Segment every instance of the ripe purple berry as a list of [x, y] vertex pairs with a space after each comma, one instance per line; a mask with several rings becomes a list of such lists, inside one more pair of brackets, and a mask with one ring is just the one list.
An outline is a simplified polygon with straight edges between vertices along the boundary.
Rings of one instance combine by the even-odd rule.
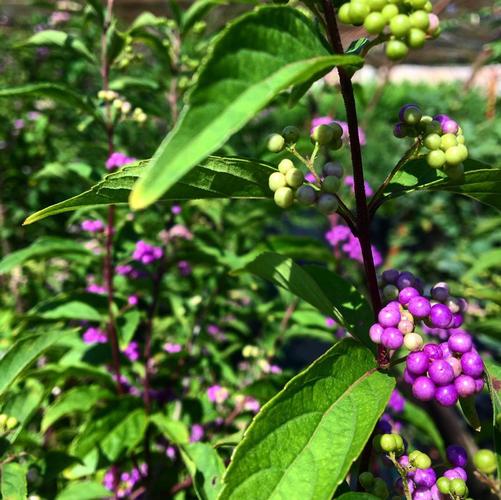
[[472, 337], [468, 333], [460, 331], [451, 335], [448, 341], [448, 345], [451, 352], [458, 353], [462, 354], [470, 351], [473, 345]]
[[448, 287], [446, 283], [438, 283], [432, 288], [431, 293], [432, 298], [440, 302], [443, 302], [447, 300], [449, 296], [449, 292]]
[[456, 467], [464, 467], [467, 463], [468, 459], [466, 451], [463, 447], [456, 445], [452, 445], [446, 448], [446, 452], [447, 458], [452, 465]]
[[387, 348], [393, 350], [399, 349], [403, 344], [404, 339], [402, 334], [397, 328], [391, 327], [387, 327], [389, 328], [385, 328], [381, 336], [381, 344]]
[[414, 500], [433, 500], [433, 497], [430, 489], [424, 488], [417, 488], [412, 497], [413, 499]]
[[420, 296], [411, 298], [407, 306], [409, 311], [414, 317], [419, 318], [425, 318], [430, 314], [431, 308], [430, 302], [427, 298]]
[[381, 325], [386, 328], [391, 327], [396, 327], [401, 319], [401, 315], [399, 310], [393, 307], [384, 307], [378, 314], [378, 320]]
[[451, 469], [447, 470], [442, 475], [450, 480], [455, 479], [461, 479], [466, 481], [467, 479], [467, 474], [465, 470], [460, 467], [456, 467]]
[[460, 397], [468, 397], [473, 395], [476, 391], [476, 386], [475, 379], [467, 375], [459, 375], [454, 382], [455, 387]]
[[435, 396], [436, 401], [443, 406], [447, 406], [446, 407], [455, 405], [457, 401], [459, 396], [454, 384], [442, 386], [436, 389]]
[[476, 378], [480, 377], [483, 373], [484, 369], [484, 365], [481, 357], [475, 352], [466, 352], [461, 357], [461, 363], [462, 369], [464, 374]]
[[416, 381], [417, 375], [412, 374], [406, 369], [405, 368], [403, 375], [403, 379], [407, 384], [411, 385]]
[[439, 345], [431, 343], [424, 345], [423, 351], [427, 356], [430, 360], [435, 360], [444, 358], [443, 357], [443, 355], [442, 350]]
[[449, 133], [456, 134], [458, 131], [459, 126], [458, 126], [457, 122], [451, 119], [448, 119], [443, 121], [441, 125], [443, 133], [445, 134]]
[[442, 386], [450, 384], [454, 379], [454, 372], [451, 366], [447, 361], [439, 359], [432, 362], [428, 370], [428, 373], [432, 381], [437, 385]]
[[398, 297], [399, 302], [403, 305], [406, 305], [412, 298], [420, 295], [418, 290], [416, 288], [412, 287], [406, 287], [401, 290], [400, 291]]
[[419, 376], [416, 380], [412, 386], [412, 393], [418, 400], [423, 401], [430, 401], [435, 395], [436, 389], [435, 385], [429, 378], [424, 376]]
[[416, 283], [416, 279], [414, 275], [412, 273], [408, 272], [402, 272], [399, 276], [399, 277], [397, 281], [397, 287], [401, 290], [407, 287], [414, 287]]
[[431, 488], [435, 484], [436, 480], [436, 474], [432, 468], [428, 468], [426, 469], [417, 469], [414, 476], [413, 480], [415, 484], [422, 487]]
[[449, 363], [453, 370], [455, 378], [456, 377], [457, 377], [461, 374], [462, 370], [461, 364], [460, 360], [454, 357], [450, 356], [445, 359], [446, 362]]
[[441, 328], [447, 328], [452, 320], [452, 314], [448, 307], [442, 304], [436, 304], [431, 307], [430, 318], [431, 322], [434, 327]]
[[377, 344], [381, 343], [381, 336], [384, 330], [384, 328], [378, 323], [376, 323], [371, 326], [369, 331], [369, 335], [372, 341]]
[[409, 354], [406, 361], [406, 365], [407, 369], [411, 374], [416, 375], [421, 375], [427, 372], [429, 365], [428, 356], [422, 351], [414, 352]]
[[394, 269], [388, 269], [382, 273], [382, 277], [384, 281], [388, 284], [396, 284], [400, 274], [398, 270]]
[[484, 387], [485, 384], [483, 379], [481, 378], [477, 378], [479, 379], [475, 379], [476, 389], [476, 393], [478, 393], [482, 391]]

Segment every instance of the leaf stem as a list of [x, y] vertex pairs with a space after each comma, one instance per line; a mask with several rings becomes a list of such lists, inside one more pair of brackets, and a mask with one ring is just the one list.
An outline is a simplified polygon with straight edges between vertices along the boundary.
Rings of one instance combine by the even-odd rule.
[[[347, 118], [351, 156], [353, 169], [356, 210], [357, 214], [356, 218], [359, 242], [361, 247], [367, 284], [375, 317], [381, 308], [381, 303], [370, 238], [370, 220], [365, 191], [365, 187], [361, 148], [358, 131], [358, 122], [353, 85], [349, 73], [342, 67], [337, 67]], [[342, 55], [344, 52], [337, 24], [334, 8], [332, 2], [328, 0], [322, 0], [324, 13], [327, 26], [327, 34], [334, 53]], [[389, 363], [389, 353], [381, 344], [378, 348], [377, 362], [380, 367], [387, 367]]]
[[396, 459], [394, 452], [390, 452], [387, 456], [392, 463], [393, 463], [402, 479], [402, 484], [404, 491], [404, 493], [406, 500], [412, 500], [412, 497], [407, 479], [407, 470], [403, 467], [400, 464]]

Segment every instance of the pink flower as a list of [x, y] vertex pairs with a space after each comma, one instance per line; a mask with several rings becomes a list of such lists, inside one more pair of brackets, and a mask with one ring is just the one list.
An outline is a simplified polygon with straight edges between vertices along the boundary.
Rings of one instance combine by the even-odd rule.
[[166, 450], [166, 455], [169, 459], [174, 460], [175, 460], [177, 452], [176, 453], [176, 448], [172, 446], [168, 446]]
[[207, 389], [207, 394], [210, 401], [218, 404], [222, 404], [229, 396], [229, 392], [226, 388], [219, 385], [213, 385]]
[[259, 412], [260, 408], [260, 402], [255, 399], [249, 396], [245, 397], [244, 405], [244, 409], [251, 412], [255, 413]]
[[131, 306], [136, 306], [138, 303], [139, 299], [137, 295], [130, 295], [128, 298], [128, 304]]
[[177, 215], [181, 213], [182, 209], [180, 205], [176, 204], [175, 204], [171, 206], [171, 210], [172, 214]]
[[177, 266], [182, 276], [189, 276], [192, 272], [191, 266], [190, 266], [189, 262], [185, 260], [182, 260], [178, 262]]
[[278, 374], [282, 373], [283, 370], [282, 369], [280, 366], [272, 364], [269, 368], [269, 372], [273, 374]]
[[164, 344], [163, 349], [168, 353], [173, 354], [181, 352], [182, 348], [182, 347], [180, 344], [168, 342]]
[[81, 224], [81, 229], [84, 231], [90, 232], [94, 233], [103, 231], [105, 227], [103, 222], [99, 220], [84, 220]]
[[99, 285], [95, 283], [92, 283], [87, 286], [86, 291], [89, 293], [99, 294], [102, 295], [107, 293], [107, 290], [105, 286]]
[[170, 230], [169, 228], [168, 234], [169, 238], [178, 238], [187, 240], [191, 240], [193, 239], [193, 235], [189, 230], [189, 229], [184, 226], [180, 224], [175, 224]]
[[136, 161], [136, 158], [126, 156], [125, 154], [118, 152], [114, 152], [108, 158], [105, 165], [108, 170], [113, 170]]
[[164, 254], [162, 248], [151, 245], [141, 240], [136, 243], [136, 246], [132, 256], [133, 259], [141, 262], [146, 265], [150, 264], [162, 258]]
[[336, 325], [336, 321], [332, 318], [330, 317], [326, 317], [325, 320], [326, 325], [328, 328], [332, 328]]
[[139, 359], [140, 355], [139, 346], [137, 342], [133, 341], [127, 345], [127, 346], [123, 352], [123, 353], [131, 362], [136, 361]]
[[[353, 176], [346, 176], [344, 180], [345, 185], [351, 187], [351, 192], [354, 193], [354, 180]], [[365, 193], [367, 197], [372, 196], [373, 192], [372, 188], [367, 181], [364, 181], [364, 183]]]
[[107, 343], [107, 333], [102, 330], [98, 328], [94, 327], [89, 327], [83, 334], [82, 340], [87, 344], [103, 343]]
[[191, 428], [190, 438], [190, 442], [197, 442], [202, 440], [205, 434], [203, 426], [199, 424], [193, 424]]

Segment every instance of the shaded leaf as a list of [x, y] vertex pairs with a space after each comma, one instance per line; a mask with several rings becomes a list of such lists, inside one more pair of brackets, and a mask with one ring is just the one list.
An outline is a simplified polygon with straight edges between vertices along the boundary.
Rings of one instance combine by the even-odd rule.
[[481, 425], [479, 417], [476, 410], [475, 403], [475, 399], [473, 396], [466, 398], [459, 398], [459, 404], [462, 412], [469, 425], [476, 431], [479, 432], [481, 429]]
[[101, 314], [93, 307], [83, 302], [75, 300], [68, 300], [67, 302], [63, 302], [59, 299], [55, 299], [46, 301], [37, 305], [28, 312], [28, 316], [35, 316], [42, 319], [49, 320], [58, 320], [62, 319], [94, 321], [98, 322], [102, 320]]
[[11, 462], [1, 465], [1, 491], [3, 500], [25, 500], [27, 497], [27, 492], [26, 469], [18, 463], [14, 462]]
[[72, 482], [57, 495], [56, 500], [99, 500], [110, 497], [111, 492], [101, 484], [93, 481], [81, 481], [79, 482]]
[[498, 477], [501, 477], [501, 365], [490, 359], [485, 359], [484, 362], [486, 369], [487, 386], [490, 394], [493, 410], [493, 435], [494, 447], [496, 452], [497, 462], [497, 471]]
[[189, 442], [189, 432], [187, 426], [182, 422], [170, 418], [162, 414], [158, 413], [151, 416], [150, 420], [164, 436], [174, 443], [180, 445], [185, 444]]
[[[231, 198], [251, 199], [270, 198], [272, 194], [268, 187], [268, 179], [270, 174], [276, 170], [266, 163], [240, 158], [209, 157], [200, 165], [187, 174], [162, 196], [162, 200], [177, 200]], [[30, 224], [49, 216], [86, 207], [93, 206], [127, 203], [130, 192], [135, 182], [144, 172], [147, 161], [142, 161], [137, 164], [125, 167], [117, 172], [108, 175], [100, 182], [87, 191], [74, 197], [41, 210], [28, 217], [23, 224]]]
[[288, 498], [301, 498], [330, 499], [345, 477], [353, 462], [361, 453], [388, 401], [395, 384], [394, 378], [377, 371], [375, 361], [371, 352], [352, 339], [346, 339], [332, 348], [301, 373], [288, 382], [284, 389], [264, 406], [245, 433], [244, 438], [234, 452], [230, 465], [223, 479], [223, 489], [220, 495], [220, 500], [247, 498], [271, 499]]
[[358, 56], [330, 55], [325, 42], [318, 37], [310, 20], [297, 9], [280, 6], [265, 6], [239, 18], [228, 26], [216, 40], [208, 58], [200, 72], [195, 86], [176, 126], [167, 136], [157, 150], [145, 173], [138, 182], [131, 195], [130, 202], [133, 208], [143, 208], [157, 200], [172, 186], [198, 163], [225, 143], [232, 135], [238, 131], [279, 93], [292, 85], [307, 80], [313, 75], [323, 70], [327, 71], [337, 64], [357, 64], [362, 61]]

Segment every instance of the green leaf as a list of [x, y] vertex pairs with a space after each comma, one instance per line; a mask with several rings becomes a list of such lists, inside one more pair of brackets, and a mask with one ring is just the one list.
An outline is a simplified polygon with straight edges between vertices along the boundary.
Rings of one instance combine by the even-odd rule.
[[34, 242], [29, 246], [21, 250], [15, 251], [4, 257], [0, 262], [0, 274], [4, 274], [10, 271], [15, 267], [21, 265], [30, 260], [34, 259], [39, 260], [43, 258], [62, 257], [69, 255], [90, 255], [90, 252], [80, 243], [63, 238], [51, 237], [42, 237]]
[[484, 359], [486, 371], [487, 384], [491, 399], [493, 410], [493, 438], [497, 459], [497, 471], [498, 477], [501, 477], [501, 365], [490, 359]]
[[377, 371], [375, 359], [371, 352], [352, 339], [345, 339], [332, 348], [301, 373], [292, 379], [278, 395], [268, 402], [254, 419], [234, 453], [229, 467], [223, 479], [224, 486], [219, 498], [223, 500], [244, 498], [249, 499], [314, 498], [318, 500], [330, 499], [338, 486], [342, 483], [352, 464], [362, 451], [387, 403], [395, 384], [394, 378]]
[[[162, 200], [218, 199], [217, 198], [255, 199], [270, 198], [272, 194], [268, 187], [268, 176], [276, 170], [266, 163], [253, 160], [239, 158], [209, 157], [200, 165], [187, 174], [162, 196]], [[142, 161], [137, 164], [129, 166], [107, 176], [103, 180], [84, 193], [36, 212], [27, 218], [24, 224], [30, 224], [52, 215], [87, 207], [127, 203], [130, 192], [135, 182], [144, 172], [146, 161]]]
[[186, 34], [199, 21], [213, 8], [220, 5], [224, 5], [229, 2], [225, 0], [197, 0], [190, 5], [190, 6], [182, 15], [182, 32]]
[[150, 421], [157, 427], [160, 432], [172, 442], [178, 445], [188, 444], [189, 440], [189, 432], [187, 427], [182, 421], [174, 420], [160, 413], [150, 416]]
[[0, 98], [6, 98], [22, 96], [29, 96], [44, 97], [53, 99], [72, 108], [76, 108], [92, 116], [96, 117], [96, 113], [94, 108], [88, 101], [68, 87], [61, 84], [47, 83], [35, 83], [4, 89], [0, 89]]
[[167, 18], [161, 17], [155, 15], [150, 12], [143, 12], [134, 20], [129, 28], [128, 32], [131, 36], [142, 30], [149, 27], [154, 27], [163, 26], [167, 25]]
[[419, 159], [408, 162], [403, 169], [397, 173], [384, 192], [382, 200], [391, 199], [415, 191], [447, 191], [467, 196], [501, 211], [501, 169], [493, 168], [481, 162], [471, 159], [464, 161], [465, 173], [463, 179], [453, 180], [445, 177], [443, 173], [435, 169], [429, 167], [424, 159]]
[[62, 319], [77, 320], [94, 321], [98, 322], [102, 320], [101, 314], [93, 307], [83, 302], [72, 300], [59, 304], [60, 300], [58, 299], [46, 301], [37, 305], [28, 312], [28, 316], [35, 316], [47, 320], [58, 320]]
[[38, 32], [33, 35], [25, 42], [20, 46], [55, 46], [73, 51], [77, 54], [84, 56], [89, 61], [94, 63], [96, 60], [95, 56], [89, 50], [81, 39], [62, 31], [48, 29]]
[[79, 482], [72, 482], [57, 495], [56, 500], [99, 500], [110, 497], [110, 491], [101, 484], [93, 481], [81, 481]]
[[265, 6], [241, 17], [229, 25], [217, 39], [199, 75], [195, 86], [176, 126], [167, 136], [157, 150], [145, 173], [135, 186], [130, 199], [131, 206], [136, 209], [143, 208], [155, 201], [198, 163], [221, 146], [235, 133], [254, 117], [256, 113], [268, 104], [282, 91], [293, 85], [307, 80], [316, 73], [329, 70], [336, 65], [360, 64], [361, 60], [358, 56], [329, 55], [326, 43], [317, 36], [310, 20], [298, 10], [289, 7]]
[[462, 412], [469, 425], [476, 431], [479, 432], [481, 429], [481, 425], [479, 417], [476, 410], [475, 403], [475, 397], [469, 397], [467, 398], [460, 398], [459, 403]]
[[425, 436], [426, 436], [430, 439], [440, 452], [441, 456], [445, 458], [445, 445], [442, 437], [433, 420], [425, 410], [409, 401], [410, 400], [406, 400], [403, 412], [401, 416], [403, 420], [411, 424]]
[[262, 254], [244, 268], [244, 269], [288, 290], [295, 295], [301, 298], [316, 308], [325, 315], [333, 318], [368, 347], [374, 351], [374, 344], [370, 339], [368, 332], [372, 322], [372, 312], [370, 306], [360, 293], [349, 283], [334, 273], [322, 267], [316, 266], [299, 266], [293, 260], [277, 254], [267, 252]]
[[7, 390], [26, 369], [47, 349], [61, 339], [66, 332], [62, 331], [51, 330], [49, 331], [44, 331], [38, 334], [26, 336], [16, 341], [3, 357], [0, 360], [0, 398], [4, 395]]
[[207, 443], [189, 443], [181, 447], [181, 455], [193, 480], [194, 488], [197, 495], [200, 500], [216, 500], [218, 494], [222, 486], [221, 479], [225, 471], [225, 467], [221, 458], [213, 447]]
[[336, 499], [341, 500], [375, 500], [379, 498], [375, 496], [368, 493], [350, 492], [344, 494], [339, 497], [336, 497]]
[[11, 462], [1, 465], [1, 491], [3, 500], [25, 500], [27, 497], [27, 489], [26, 472], [25, 467], [15, 462]]
[[78, 412], [86, 412], [92, 410], [97, 403], [102, 399], [112, 396], [109, 391], [101, 387], [94, 385], [88, 386], [77, 386], [64, 393], [53, 403], [46, 409], [41, 424], [41, 431], [44, 432], [58, 420], [63, 417]]
[[130, 88], [139, 88], [151, 90], [158, 90], [159, 86], [158, 82], [152, 79], [141, 77], [129, 76], [121, 76], [114, 79], [110, 82], [109, 87], [110, 89], [118, 92], [122, 92]]

